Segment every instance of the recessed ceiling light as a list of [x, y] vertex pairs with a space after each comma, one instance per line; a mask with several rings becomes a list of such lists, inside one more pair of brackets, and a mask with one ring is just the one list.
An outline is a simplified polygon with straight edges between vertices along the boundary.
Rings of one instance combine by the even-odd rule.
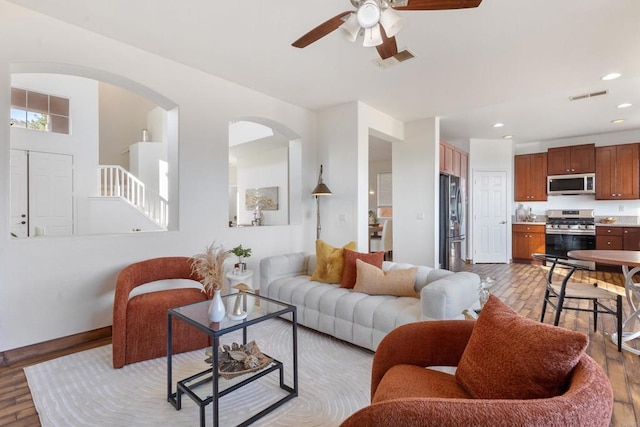
[[617, 106], [617, 108], [621, 109], [630, 107], [633, 105], [630, 103], [622, 103]]
[[495, 128], [499, 128], [504, 126], [504, 123], [503, 123], [497, 122], [499, 123], [496, 123], [492, 126]]
[[505, 135], [504, 134], [503, 139], [511, 139], [514, 137], [511, 135]]
[[612, 120], [611, 123], [616, 124], [620, 124], [625, 122], [625, 120], [623, 119], [614, 119], [616, 120]]
[[613, 80], [618, 78], [622, 76], [621, 75], [620, 73], [611, 73], [602, 77], [601, 79], [605, 81]]

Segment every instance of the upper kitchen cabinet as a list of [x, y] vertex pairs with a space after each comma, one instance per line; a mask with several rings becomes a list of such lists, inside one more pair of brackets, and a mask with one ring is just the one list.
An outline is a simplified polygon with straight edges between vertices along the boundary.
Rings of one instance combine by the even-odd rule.
[[595, 144], [586, 144], [581, 145], [551, 148], [548, 149], [548, 175], [560, 175], [584, 173], [594, 173], [596, 168], [595, 163]]
[[459, 177], [464, 177], [466, 179], [468, 163], [468, 154], [444, 142], [440, 142], [439, 150], [440, 156], [440, 172], [446, 174]]
[[516, 155], [514, 159], [514, 185], [515, 201], [547, 201], [547, 153], [534, 153], [536, 154]]
[[624, 144], [622, 145], [606, 146], [596, 148], [596, 194], [595, 198], [599, 200], [628, 200], [640, 198], [640, 177], [639, 144]]

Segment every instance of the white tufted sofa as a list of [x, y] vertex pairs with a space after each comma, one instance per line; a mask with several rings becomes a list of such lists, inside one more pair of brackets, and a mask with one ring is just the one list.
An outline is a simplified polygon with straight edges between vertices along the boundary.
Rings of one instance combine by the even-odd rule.
[[[418, 265], [415, 283], [415, 288], [420, 297], [416, 298], [384, 295], [368, 295], [335, 285], [311, 281], [310, 277], [316, 267], [316, 254], [293, 253], [261, 259], [260, 267], [260, 295], [296, 305], [298, 323], [362, 347], [375, 351], [382, 338], [393, 329], [403, 324], [424, 320], [463, 319], [462, 310], [479, 307], [478, 290], [480, 279], [477, 274], [466, 272], [455, 273]], [[384, 261], [383, 270], [410, 268], [414, 265]]]

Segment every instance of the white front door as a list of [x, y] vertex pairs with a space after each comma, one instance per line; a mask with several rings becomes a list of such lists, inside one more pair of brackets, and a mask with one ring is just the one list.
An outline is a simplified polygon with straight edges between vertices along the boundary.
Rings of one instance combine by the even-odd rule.
[[10, 168], [11, 172], [10, 179], [10, 231], [17, 237], [28, 237], [28, 175], [28, 160], [27, 151], [10, 149]]
[[474, 176], [473, 199], [474, 221], [473, 229], [474, 263], [508, 263], [507, 246], [507, 217], [508, 213], [507, 206], [507, 173], [503, 171], [475, 171]]
[[68, 155], [36, 152], [29, 152], [29, 236], [43, 235], [58, 236], [73, 234], [72, 172], [72, 156]]

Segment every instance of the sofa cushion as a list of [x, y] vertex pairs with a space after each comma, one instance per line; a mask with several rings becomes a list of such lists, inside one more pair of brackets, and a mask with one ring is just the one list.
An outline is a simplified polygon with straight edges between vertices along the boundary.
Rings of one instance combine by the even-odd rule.
[[367, 263], [375, 266], [381, 269], [384, 258], [384, 252], [364, 253], [356, 252], [348, 249], [344, 249], [344, 269], [341, 283], [341, 287], [346, 288], [353, 288], [355, 284], [357, 275], [356, 260], [359, 259]]
[[356, 242], [350, 242], [342, 248], [337, 248], [330, 245], [323, 241], [318, 239], [316, 242], [316, 267], [310, 280], [326, 283], [337, 284], [341, 283], [344, 266], [344, 260], [343, 249], [347, 249], [356, 250]]
[[528, 399], [547, 398], [560, 395], [567, 389], [569, 377], [588, 344], [588, 337], [584, 334], [537, 322], [523, 317], [492, 295], [487, 302], [481, 312], [455, 374], [457, 380], [474, 398], [489, 399]]
[[416, 297], [417, 295], [414, 288], [415, 278], [417, 267], [387, 271], [386, 272], [379, 268], [358, 259], [356, 261], [357, 276], [354, 291], [365, 293], [371, 295], [391, 295], [405, 297]]

